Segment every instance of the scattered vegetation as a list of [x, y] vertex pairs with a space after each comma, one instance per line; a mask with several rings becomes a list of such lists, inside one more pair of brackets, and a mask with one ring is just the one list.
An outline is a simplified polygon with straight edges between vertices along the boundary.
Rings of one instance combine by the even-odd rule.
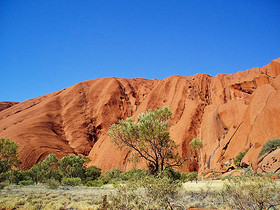
[[280, 140], [277, 136], [277, 138], [269, 140], [263, 147], [261, 151], [258, 156], [259, 157], [268, 152], [271, 152], [275, 150], [280, 147]]
[[10, 170], [14, 167], [19, 165], [20, 163], [20, 161], [18, 160], [18, 156], [19, 150], [18, 152], [19, 145], [14, 142], [9, 140], [9, 139], [4, 138], [0, 138], [0, 174], [3, 173], [4, 173]]
[[239, 153], [238, 155], [234, 157], [234, 164], [238, 167], [242, 166], [241, 165], [241, 162], [243, 158], [246, 154], [248, 151], [248, 149], [243, 150], [245, 151]]
[[[159, 174], [167, 168], [177, 166], [181, 166], [185, 161], [191, 157], [184, 159], [180, 156], [177, 150], [178, 146], [170, 137], [169, 129], [171, 125], [169, 121], [171, 117], [172, 113], [169, 107], [164, 107], [164, 108], [153, 110], [155, 111], [149, 110], [145, 113], [139, 114], [137, 117], [136, 122], [133, 122], [131, 117], [124, 120], [123, 119], [119, 120], [118, 124], [112, 124], [109, 129], [108, 134], [112, 139], [112, 142], [120, 148], [127, 147], [130, 151], [130, 159], [136, 162], [140, 159], [144, 159], [147, 163], [150, 173], [155, 174]], [[202, 147], [200, 141], [195, 141], [193, 149], [196, 150]]]
[[253, 177], [241, 178], [236, 178], [232, 179], [229, 183], [225, 184], [224, 188], [222, 192], [222, 198], [224, 199], [225, 207], [233, 209], [252, 209], [256, 210], [269, 209], [273, 209], [280, 205], [280, 189], [279, 185], [277, 185], [275, 181], [269, 178], [260, 177], [256, 176], [257, 177], [251, 176]]
[[[22, 171], [15, 167], [19, 165], [18, 156], [18, 145], [8, 139], [0, 138], [0, 191], [0, 209], [132, 209], [172, 209], [181, 210], [190, 208], [251, 209], [280, 209], [280, 188], [279, 183], [270, 177], [279, 178], [279, 174], [259, 174], [253, 175], [251, 169], [247, 168], [241, 176], [237, 177], [228, 176], [216, 181], [202, 181], [197, 179], [198, 172], [181, 173], [172, 167], [178, 160], [183, 161], [175, 151], [175, 157], [171, 152], [171, 148], [176, 150], [177, 146], [169, 137], [167, 129], [169, 125], [168, 119], [171, 115], [169, 108], [164, 108], [153, 112], [149, 111], [140, 116], [136, 124], [129, 119], [123, 124], [123, 128], [117, 126], [115, 132], [123, 137], [129, 134], [137, 137], [135, 141], [140, 144], [134, 148], [147, 149], [146, 152], [157, 151], [153, 150], [151, 141], [139, 143], [144, 139], [154, 139], [157, 143], [162, 144], [160, 148], [165, 150], [164, 155], [168, 156], [168, 161], [152, 162], [149, 169], [133, 169], [123, 172], [120, 167], [111, 169], [101, 175], [101, 169], [95, 166], [86, 167], [86, 163], [90, 162], [89, 158], [78, 155], [66, 156], [58, 160], [55, 154], [51, 154], [28, 170]], [[268, 141], [263, 148], [264, 153], [277, 149], [280, 145], [279, 138]], [[195, 137], [190, 144], [192, 151], [199, 151], [203, 146], [203, 142]], [[238, 154], [234, 159], [234, 163], [239, 166], [248, 149]], [[150, 125], [148, 132], [154, 132], [151, 137], [143, 129], [141, 124]], [[120, 129], [128, 129], [129, 133], [118, 133]], [[137, 126], [142, 129], [132, 130]]]

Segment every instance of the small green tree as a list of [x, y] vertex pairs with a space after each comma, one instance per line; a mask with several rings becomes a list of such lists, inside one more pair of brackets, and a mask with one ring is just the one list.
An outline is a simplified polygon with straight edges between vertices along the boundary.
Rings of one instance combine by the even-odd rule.
[[155, 111], [149, 110], [145, 113], [139, 114], [137, 117], [136, 122], [133, 122], [131, 117], [124, 120], [119, 120], [119, 124], [112, 124], [109, 129], [108, 134], [111, 138], [113, 143], [117, 145], [120, 148], [125, 147], [130, 149], [133, 159], [136, 162], [141, 158], [145, 159], [149, 168], [151, 172], [156, 174], [164, 170], [169, 167], [178, 166], [182, 165], [184, 161], [177, 151], [178, 146], [170, 137], [169, 129], [171, 125], [169, 121], [171, 117], [172, 113], [169, 107], [164, 107], [164, 108], [153, 110]]
[[196, 137], [195, 139], [194, 137], [190, 143], [190, 146], [193, 151], [198, 151], [203, 148], [203, 141]]
[[0, 174], [8, 171], [15, 167], [19, 166], [21, 162], [18, 160], [18, 156], [19, 150], [18, 152], [19, 144], [15, 143], [15, 142], [5, 138], [0, 138]]

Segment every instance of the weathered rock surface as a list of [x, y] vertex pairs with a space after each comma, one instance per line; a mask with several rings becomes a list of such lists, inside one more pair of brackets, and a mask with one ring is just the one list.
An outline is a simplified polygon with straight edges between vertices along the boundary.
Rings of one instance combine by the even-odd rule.
[[[116, 123], [119, 119], [131, 116], [135, 119], [138, 114], [150, 109], [160, 108], [164, 106], [170, 106], [173, 113], [172, 119], [174, 123], [170, 131], [172, 139], [179, 145], [180, 152], [183, 157], [188, 157], [190, 153], [189, 143], [195, 136], [203, 139], [204, 145], [199, 158], [189, 162], [184, 170], [201, 170], [214, 169], [218, 172], [228, 171], [224, 167], [231, 164], [234, 156], [245, 149], [250, 149], [243, 159], [243, 164], [250, 165], [255, 161], [260, 150], [267, 140], [280, 136], [280, 125], [278, 121], [280, 115], [280, 59], [276, 59], [266, 66], [244, 71], [229, 75], [220, 74], [214, 77], [203, 74], [198, 74], [190, 77], [178, 76], [172, 76], [162, 80], [105, 78], [86, 81], [65, 89], [17, 104], [0, 112], [0, 137], [5, 137], [20, 143], [20, 158], [23, 163], [22, 167], [28, 168], [45, 158], [49, 153], [55, 153], [59, 157], [72, 154], [79, 154], [88, 155], [92, 160], [91, 164], [101, 167], [104, 171], [111, 168], [120, 166], [124, 169], [134, 167], [127, 160], [130, 153], [126, 150], [119, 151], [111, 143], [106, 133], [112, 123]], [[139, 163], [138, 167], [145, 167], [145, 163]]]
[[0, 112], [3, 111], [3, 110], [13, 106], [14, 105], [18, 104], [18, 102], [8, 102], [4, 101], [6, 102], [0, 102]]
[[253, 165], [253, 169], [255, 173], [270, 173], [268, 172], [274, 173], [279, 172], [280, 168], [280, 149], [278, 149], [274, 151], [273, 152], [264, 154], [264, 155], [255, 161], [252, 165]]

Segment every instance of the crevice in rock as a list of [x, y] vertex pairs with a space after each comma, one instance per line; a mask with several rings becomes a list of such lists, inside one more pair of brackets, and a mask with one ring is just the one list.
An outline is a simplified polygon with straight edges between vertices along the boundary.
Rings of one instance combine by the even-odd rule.
[[129, 87], [130, 87], [132, 91], [132, 95], [135, 99], [136, 97], [137, 102], [135, 103], [136, 107], [135, 111], [137, 111], [138, 107], [139, 105], [140, 107], [140, 101], [139, 96], [136, 92], [132, 85], [129, 83]]
[[231, 136], [229, 140], [226, 144], [222, 149], [222, 150], [227, 151], [225, 150], [229, 147], [228, 146], [230, 143], [232, 139], [235, 135], [240, 127], [243, 123], [242, 121], [237, 127], [235, 131], [232, 136]]
[[116, 79], [118, 82], [125, 96], [125, 98], [129, 106], [129, 112], [128, 117], [131, 117], [132, 115], [132, 109], [131, 102], [127, 94], [126, 95], [126, 91], [124, 85], [117, 79]]

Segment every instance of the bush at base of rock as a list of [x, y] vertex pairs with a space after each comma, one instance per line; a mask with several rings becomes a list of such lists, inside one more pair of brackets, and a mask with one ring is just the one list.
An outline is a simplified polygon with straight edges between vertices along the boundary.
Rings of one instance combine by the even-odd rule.
[[101, 180], [94, 180], [92, 181], [88, 181], [85, 185], [85, 186], [90, 187], [100, 187], [104, 185], [104, 182]]
[[45, 183], [49, 189], [56, 189], [60, 186], [60, 182], [58, 180], [50, 179], [45, 182]]
[[61, 182], [62, 182], [63, 185], [72, 186], [77, 186], [81, 184], [81, 178], [77, 177], [78, 178], [63, 178]]
[[181, 180], [184, 182], [188, 181], [192, 181], [197, 178], [198, 174], [198, 173], [194, 171], [195, 172], [187, 172], [189, 173], [185, 172], [182, 172], [181, 175]]
[[263, 147], [261, 151], [258, 156], [259, 157], [268, 152], [271, 152], [275, 150], [280, 147], [280, 139], [278, 138], [274, 138], [276, 139], [272, 139], [268, 141], [267, 142]]
[[26, 180], [24, 181], [20, 181], [18, 184], [21, 186], [32, 185], [34, 182], [31, 180]]

